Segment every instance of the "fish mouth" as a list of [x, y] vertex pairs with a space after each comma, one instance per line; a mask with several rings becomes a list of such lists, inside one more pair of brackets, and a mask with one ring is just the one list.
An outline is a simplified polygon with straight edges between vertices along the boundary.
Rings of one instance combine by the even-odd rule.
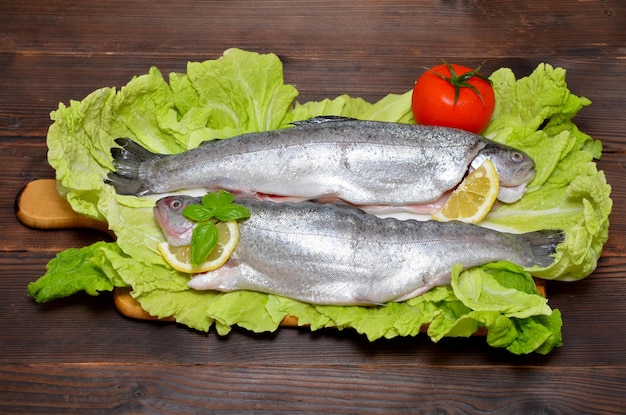
[[528, 166], [524, 168], [521, 168], [515, 173], [514, 180], [507, 184], [508, 186], [513, 187], [524, 184], [528, 184], [535, 177], [536, 173], [534, 166]]
[[506, 187], [515, 187], [528, 184], [532, 181], [536, 174], [534, 163], [527, 163], [523, 166], [519, 166], [513, 171], [507, 171], [505, 166], [502, 172], [498, 164], [495, 165], [497, 171], [500, 178], [500, 185]]
[[157, 202], [157, 204], [153, 207], [153, 212], [157, 222], [161, 228], [162, 230], [167, 224], [167, 215], [164, 215]]
[[513, 203], [522, 198], [525, 194], [528, 186], [535, 176], [537, 171], [533, 168], [535, 167], [531, 165], [524, 168], [520, 168], [514, 175], [515, 180], [505, 183], [501, 181], [497, 199], [504, 203]]
[[170, 246], [178, 246], [189, 245], [192, 232], [194, 227], [194, 223], [190, 221], [179, 221], [178, 218], [183, 216], [172, 216], [165, 200], [168, 196], [157, 201], [153, 209], [154, 218]]

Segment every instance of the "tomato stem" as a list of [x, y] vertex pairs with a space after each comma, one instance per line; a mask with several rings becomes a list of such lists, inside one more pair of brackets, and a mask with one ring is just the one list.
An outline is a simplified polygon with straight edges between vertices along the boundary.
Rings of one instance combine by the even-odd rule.
[[455, 93], [454, 106], [457, 102], [460, 94], [460, 88], [470, 88], [479, 98], [484, 106], [485, 104], [482, 96], [476, 87], [468, 82], [473, 78], [478, 78], [487, 82], [490, 84], [492, 83], [490, 79], [479, 72], [485, 62], [484, 61], [474, 69], [459, 75], [457, 75], [453, 67], [445, 61], [442, 61], [450, 71], [450, 77], [446, 77], [446, 76], [436, 72], [429, 68], [424, 68], [426, 69], [438, 77], [450, 83], [455, 88]]

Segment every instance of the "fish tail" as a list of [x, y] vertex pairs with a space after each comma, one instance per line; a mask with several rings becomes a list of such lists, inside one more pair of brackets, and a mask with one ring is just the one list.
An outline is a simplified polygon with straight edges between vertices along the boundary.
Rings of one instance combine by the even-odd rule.
[[532, 265], [537, 265], [541, 267], [546, 267], [552, 264], [554, 260], [554, 255], [558, 245], [564, 241], [565, 237], [565, 233], [560, 230], [542, 230], [518, 235], [525, 244], [530, 247], [533, 256]]
[[124, 195], [143, 195], [151, 192], [144, 179], [143, 166], [146, 161], [162, 157], [162, 155], [152, 153], [133, 141], [127, 138], [119, 138], [114, 141], [121, 147], [115, 147], [111, 149], [111, 154], [113, 158], [113, 164], [116, 170], [108, 174], [106, 183], [114, 186], [116, 193]]

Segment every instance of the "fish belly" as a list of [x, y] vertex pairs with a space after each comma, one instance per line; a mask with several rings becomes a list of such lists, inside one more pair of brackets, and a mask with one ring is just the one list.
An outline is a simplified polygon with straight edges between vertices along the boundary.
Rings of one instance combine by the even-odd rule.
[[273, 204], [266, 202], [245, 202], [255, 215], [240, 224], [240, 241], [230, 260], [220, 269], [195, 276], [189, 284], [192, 288], [224, 291], [251, 290], [275, 294], [315, 304], [350, 305], [372, 305], [407, 299], [427, 291], [436, 286], [448, 284], [450, 268], [457, 262], [467, 267], [497, 260], [509, 260], [526, 266], [531, 260], [513, 237], [483, 228], [457, 223], [402, 221], [390, 218], [382, 219], [352, 208], [306, 203]]
[[320, 126], [297, 127], [275, 131], [250, 134], [222, 141], [208, 143], [195, 150], [157, 160], [147, 168], [152, 193], [160, 193], [203, 186], [208, 190], [225, 189], [241, 195], [263, 194], [308, 199], [340, 200], [357, 205], [412, 205], [435, 201], [461, 181], [472, 159], [484, 144], [478, 136], [466, 135], [454, 131], [423, 129], [419, 126], [358, 121], [357, 128], [339, 121]]

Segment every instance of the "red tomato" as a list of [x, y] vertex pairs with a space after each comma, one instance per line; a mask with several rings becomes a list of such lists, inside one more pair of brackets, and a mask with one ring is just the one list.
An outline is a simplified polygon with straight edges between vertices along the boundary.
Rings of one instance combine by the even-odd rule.
[[458, 128], [477, 133], [482, 132], [489, 122], [495, 107], [495, 96], [490, 80], [479, 73], [481, 65], [475, 69], [455, 64], [444, 63], [433, 67], [422, 74], [415, 83], [412, 98], [412, 110], [417, 124], [435, 125]]

